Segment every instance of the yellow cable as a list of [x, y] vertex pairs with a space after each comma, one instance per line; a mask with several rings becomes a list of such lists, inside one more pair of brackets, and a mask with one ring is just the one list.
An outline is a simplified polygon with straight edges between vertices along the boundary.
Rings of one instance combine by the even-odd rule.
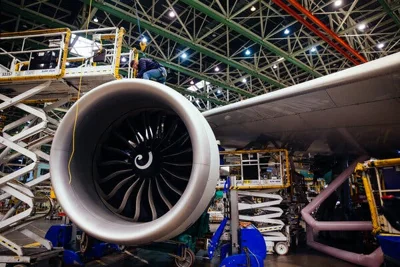
[[[81, 87], [83, 75], [83, 67], [81, 67], [81, 71], [78, 88], [78, 93], [76, 103], [76, 109], [74, 122], [72, 136], [72, 149], [70, 157], [68, 163], [69, 183], [70, 185], [72, 181], [71, 165], [72, 161], [75, 151], [75, 142], [76, 128], [79, 111], [79, 102], [81, 91]], [[90, 21], [91, 14], [92, 0], [90, 0], [89, 6], [88, 17], [86, 28], [86, 30], [88, 30]], [[84, 59], [82, 59], [82, 66], [84, 62]], [[86, 31], [85, 37], [87, 38], [87, 33]]]

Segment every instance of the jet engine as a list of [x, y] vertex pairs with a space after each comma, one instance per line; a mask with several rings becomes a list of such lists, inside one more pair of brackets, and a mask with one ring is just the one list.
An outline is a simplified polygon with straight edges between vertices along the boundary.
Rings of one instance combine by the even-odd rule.
[[219, 153], [214, 135], [208, 123], [199, 111], [183, 96], [167, 86], [147, 80], [131, 79], [110, 82], [102, 85], [85, 94], [67, 113], [59, 126], [52, 145], [50, 167], [52, 183], [58, 200], [67, 215], [79, 228], [95, 238], [108, 242], [127, 245], [138, 245], [170, 239], [180, 234], [193, 224], [206, 209], [214, 194], [219, 172]]

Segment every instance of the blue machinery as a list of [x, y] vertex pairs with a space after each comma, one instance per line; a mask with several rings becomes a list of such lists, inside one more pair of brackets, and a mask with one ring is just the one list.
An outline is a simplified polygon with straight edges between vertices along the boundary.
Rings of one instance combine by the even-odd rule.
[[[220, 251], [221, 267], [236, 267], [240, 266], [253, 267], [262, 267], [264, 266], [263, 262], [266, 257], [266, 245], [263, 235], [252, 225], [245, 227], [239, 228], [238, 199], [238, 195], [236, 190], [230, 190], [230, 180], [228, 178], [224, 185], [224, 199], [225, 213], [224, 218], [209, 243], [208, 250], [208, 255], [211, 260], [215, 256], [217, 248], [220, 246]], [[230, 221], [230, 234], [231, 238], [230, 242], [220, 245], [220, 240], [228, 223]]]
[[76, 265], [79, 266], [84, 266], [85, 262], [96, 259], [99, 259], [104, 256], [110, 253], [120, 251], [119, 245], [105, 243], [91, 238], [81, 233], [80, 237], [82, 242], [79, 251], [76, 247], [76, 241], [73, 234], [74, 230], [72, 225], [68, 224], [52, 225], [47, 232], [45, 238], [53, 243], [53, 247], [64, 247], [63, 262], [66, 266]]
[[[229, 178], [224, 187], [225, 217], [210, 241], [208, 245], [208, 255], [210, 259], [213, 259], [218, 248], [220, 252], [221, 267], [234, 267], [243, 266], [250, 267], [264, 267], [263, 262], [266, 256], [266, 245], [263, 235], [252, 225], [239, 228], [238, 201], [237, 190], [230, 190], [230, 183]], [[77, 247], [74, 232], [74, 225], [62, 224], [59, 225], [53, 225], [48, 231], [45, 238], [53, 244], [53, 247], [64, 247], [63, 263], [68, 266], [73, 265], [84, 266], [85, 262], [92, 260], [98, 259], [112, 252], [121, 252], [119, 245], [104, 243], [88, 237], [83, 232], [76, 235], [81, 237], [81, 245], [79, 249]], [[191, 249], [183, 242], [174, 242], [170, 244], [164, 242], [151, 245], [148, 249], [163, 251], [172, 249], [178, 250], [175, 257], [178, 261], [176, 266], [192, 266], [195, 256]], [[221, 237], [224, 233], [225, 229], [229, 224], [231, 240], [227, 243], [220, 242]], [[182, 258], [182, 265], [178, 260]]]

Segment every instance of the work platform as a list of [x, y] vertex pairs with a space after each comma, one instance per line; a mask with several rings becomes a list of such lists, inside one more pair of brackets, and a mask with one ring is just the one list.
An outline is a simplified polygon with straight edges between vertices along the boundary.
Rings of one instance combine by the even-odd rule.
[[83, 94], [104, 83], [124, 77], [131, 77], [132, 69], [128, 63], [132, 60], [132, 51], [122, 53], [122, 42], [125, 31], [123, 28], [110, 28], [90, 30], [72, 31], [62, 28], [63, 29], [42, 30], [0, 34], [0, 93], [10, 97], [20, 95], [41, 84], [45, 81], [51, 81], [51, 85], [36, 94], [29, 97], [29, 99], [46, 99], [61, 98], [68, 95], [75, 96], [79, 88]]
[[[0, 34], [0, 101], [1, 119], [0, 152], [0, 201], [3, 206], [7, 205], [7, 210], [0, 214], [0, 246], [6, 251], [1, 251], [0, 266], [10, 263], [32, 263], [49, 258], [58, 258], [62, 253], [62, 249], [53, 248], [49, 241], [39, 236], [26, 228], [29, 224], [38, 219], [46, 217], [56, 209], [56, 205], [50, 197], [50, 189], [44, 190], [41, 184], [49, 181], [50, 175], [47, 171], [43, 173], [40, 166], [48, 164], [50, 159], [49, 148], [60, 121], [80, 90], [81, 95], [104, 83], [124, 77], [130, 78], [133, 72], [129, 64], [133, 56], [133, 50], [126, 53], [121, 52], [123, 36], [126, 31], [122, 28], [106, 28], [92, 30], [72, 31], [64, 29], [41, 30]], [[30, 239], [41, 244], [41, 248], [26, 248], [12, 240], [9, 233], [19, 232]], [[19, 115], [7, 117], [10, 110]], [[46, 207], [42, 212], [38, 212], [42, 206]]]
[[[52, 82], [46, 89], [35, 95], [30, 97], [29, 99], [34, 100], [41, 100], [44, 102], [52, 102], [56, 99], [60, 99], [69, 95], [73, 97], [77, 95], [78, 90], [80, 81], [80, 77], [71, 77], [70, 79], [66, 73], [66, 77], [58, 79], [48, 79]], [[3, 94], [12, 97], [23, 94], [31, 89], [36, 87], [43, 83], [43, 80], [39, 80], [35, 81], [14, 81], [8, 82], [0, 81], [0, 94]], [[97, 75], [87, 76], [82, 76], [81, 87], [81, 93], [85, 93], [98, 86], [107, 82], [112, 81], [116, 79], [113, 73], [108, 72], [104, 71], [104, 72]]]

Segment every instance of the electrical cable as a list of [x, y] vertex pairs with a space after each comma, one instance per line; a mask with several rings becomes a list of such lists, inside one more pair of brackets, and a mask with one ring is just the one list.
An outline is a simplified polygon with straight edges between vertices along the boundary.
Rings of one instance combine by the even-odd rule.
[[[135, 14], [137, 22], [139, 33], [139, 42], [141, 42], [142, 38], [145, 37], [142, 33], [140, 23], [139, 14], [138, 16], [137, 0], [134, 1], [135, 10]], [[146, 53], [142, 52], [143, 57], [146, 57]]]
[[137, 21], [137, 22], [139, 33], [140, 38], [142, 38], [142, 34], [141, 30], [140, 21], [139, 19], [137, 5], [136, 0], [134, 1], [135, 9], [135, 13]]
[[[74, 156], [75, 150], [75, 143], [76, 129], [79, 111], [79, 101], [81, 93], [81, 89], [83, 74], [83, 65], [81, 68], [80, 78], [79, 81], [77, 99], [75, 104], [76, 106], [75, 117], [73, 126], [72, 139], [72, 149], [68, 164], [69, 183], [70, 185], [72, 181], [71, 164]], [[90, 0], [89, 5], [88, 18], [86, 27], [86, 31], [90, 28], [89, 27], [91, 14], [92, 1], [94, 0]], [[87, 37], [87, 32], [86, 32], [85, 37], [86, 39]], [[82, 61], [82, 66], [84, 62], [84, 58]]]
[[257, 262], [258, 267], [260, 267], [260, 264], [256, 255], [247, 247], [247, 250], [253, 255]]

